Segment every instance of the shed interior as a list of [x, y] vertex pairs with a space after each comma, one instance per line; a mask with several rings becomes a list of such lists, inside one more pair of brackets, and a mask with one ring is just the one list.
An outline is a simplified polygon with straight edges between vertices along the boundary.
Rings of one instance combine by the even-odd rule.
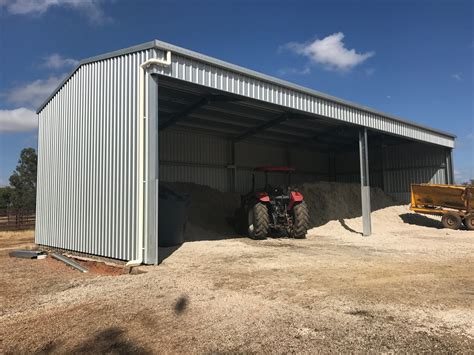
[[[272, 165], [279, 166], [286, 165], [296, 168], [292, 183], [319, 181], [360, 182], [359, 133], [362, 127], [316, 115], [308, 114], [259, 101], [226, 93], [164, 76], [158, 76], [159, 140], [159, 181], [170, 181], [189, 182], [207, 185], [222, 191], [248, 192], [251, 187], [250, 171], [257, 166]], [[421, 182], [446, 183], [450, 180], [448, 165], [449, 149], [443, 147], [370, 130], [368, 136], [370, 186], [379, 187], [402, 202], [408, 202], [410, 183]], [[272, 181], [273, 185], [284, 181]]]

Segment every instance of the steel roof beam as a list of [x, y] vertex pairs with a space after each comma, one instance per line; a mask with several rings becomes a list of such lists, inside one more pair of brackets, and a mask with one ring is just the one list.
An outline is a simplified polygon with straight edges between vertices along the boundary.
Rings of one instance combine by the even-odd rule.
[[233, 142], [237, 142], [247, 138], [265, 130], [269, 128], [279, 124], [289, 119], [289, 117], [288, 113], [284, 113], [269, 121], [268, 121], [255, 127], [249, 129], [233, 138]]
[[[260, 121], [266, 121], [261, 115], [255, 113], [255, 108], [253, 108], [252, 113], [244, 112], [240, 111], [240, 109], [246, 109], [246, 107], [242, 105], [243, 101], [229, 96], [219, 101], [224, 102], [230, 102], [235, 105], [219, 106], [206, 107], [206, 109], [220, 113], [230, 115], [243, 117]], [[160, 95], [160, 102], [168, 102], [185, 105], [189, 105], [189, 100], [185, 100], [178, 97], [179, 96]], [[257, 110], [263, 113], [270, 113], [264, 108], [257, 108]], [[269, 114], [270, 117], [275, 114]]]
[[[294, 141], [293, 145], [302, 147], [305, 146], [309, 146], [317, 144], [324, 144], [330, 147], [338, 147], [335, 149], [331, 149], [331, 151], [343, 151], [346, 149], [353, 150], [356, 145], [357, 141], [357, 137], [355, 135], [353, 140], [349, 139], [352, 137], [344, 137], [339, 133], [343, 132], [348, 132], [347, 127], [340, 127], [328, 130], [327, 130], [316, 135], [306, 138], [301, 139]], [[334, 135], [334, 133], [338, 133], [339, 134]]]
[[182, 120], [198, 109], [211, 103], [212, 102], [220, 102], [233, 101], [234, 99], [230, 97], [222, 95], [209, 95], [188, 106], [182, 110], [176, 113], [170, 115], [170, 117], [166, 121], [159, 125], [159, 132], [174, 125], [178, 122]]
[[[341, 126], [339, 127], [324, 131], [316, 135], [309, 138], [307, 140], [314, 141], [322, 140], [326, 139], [337, 140], [342, 140], [347, 141], [348, 136], [343, 136], [342, 132], [343, 133], [347, 133], [353, 130], [348, 130], [347, 127]], [[354, 141], [356, 141], [357, 137], [355, 135], [354, 137]]]
[[179, 121], [187, 117], [189, 114], [203, 106], [207, 105], [209, 102], [209, 97], [205, 97], [192, 104], [180, 111], [174, 114], [171, 114], [169, 118], [166, 121], [159, 125], [159, 131], [161, 131], [174, 125]]

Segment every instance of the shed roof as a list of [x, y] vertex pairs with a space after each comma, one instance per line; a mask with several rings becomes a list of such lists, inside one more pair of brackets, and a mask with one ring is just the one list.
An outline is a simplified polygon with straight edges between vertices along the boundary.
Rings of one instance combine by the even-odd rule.
[[[85, 59], [79, 62], [72, 72], [62, 81], [54, 91], [43, 103], [38, 109], [36, 113], [40, 113], [42, 110], [76, 71], [83, 65], [144, 50], [155, 49], [165, 51], [171, 51], [173, 55], [191, 59], [212, 67], [230, 71], [237, 74], [245, 76], [245, 78], [277, 86], [283, 90], [291, 90], [295, 93], [302, 96], [303, 100], [306, 96], [310, 98], [321, 99], [348, 109], [354, 109], [394, 123], [399, 123], [406, 127], [412, 128], [423, 133], [436, 134], [440, 139], [452, 141], [452, 144], [440, 144], [443, 145], [454, 146], [454, 134], [423, 125], [355, 103], [345, 100], [311, 89], [239, 66], [205, 55], [164, 42], [157, 40], [149, 42], [96, 56]], [[404, 136], [403, 132], [398, 135]], [[433, 141], [431, 143], [438, 143]]]

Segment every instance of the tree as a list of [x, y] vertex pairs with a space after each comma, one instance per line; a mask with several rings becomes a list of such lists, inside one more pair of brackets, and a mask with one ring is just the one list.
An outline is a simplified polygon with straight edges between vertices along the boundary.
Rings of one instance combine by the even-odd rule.
[[36, 151], [32, 148], [26, 148], [21, 151], [20, 158], [15, 170], [9, 179], [12, 189], [13, 187], [11, 199], [12, 207], [18, 210], [34, 210], [36, 205], [36, 189], [37, 167], [37, 156]]
[[13, 190], [11, 187], [7, 186], [5, 187], [1, 187], [0, 190], [0, 210], [5, 210], [11, 206], [12, 202], [12, 194]]

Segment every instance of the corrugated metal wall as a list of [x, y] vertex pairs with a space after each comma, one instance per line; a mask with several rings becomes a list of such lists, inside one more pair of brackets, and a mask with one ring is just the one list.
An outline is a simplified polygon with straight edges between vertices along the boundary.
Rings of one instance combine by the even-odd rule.
[[[236, 164], [238, 168], [237, 173], [237, 179], [236, 190], [241, 193], [250, 192], [252, 185], [252, 181], [251, 176], [253, 168], [261, 166], [286, 166], [288, 163], [288, 152], [286, 147], [278, 145], [264, 144], [254, 141], [243, 141], [236, 144]], [[271, 174], [270, 176], [269, 183], [275, 185], [280, 184], [284, 184], [285, 180], [283, 174]], [[256, 174], [256, 186], [263, 186], [264, 182], [264, 174]]]
[[134, 259], [136, 252], [137, 150], [137, 67], [149, 57], [150, 51], [143, 51], [81, 66], [42, 111], [39, 115], [39, 144], [36, 238], [36, 243], [92, 254], [127, 260]]
[[436, 146], [417, 143], [387, 147], [384, 151], [383, 159], [384, 165], [383, 175], [384, 185], [384, 190], [399, 200], [405, 202], [409, 202], [410, 198], [410, 183], [435, 183], [439, 184], [448, 183], [447, 179], [446, 156], [446, 149]]
[[211, 186], [222, 191], [229, 191], [229, 172], [227, 166], [231, 164], [230, 147], [229, 143], [225, 138], [203, 134], [198, 134], [174, 129], [170, 129], [160, 133], [159, 137], [160, 173], [160, 180], [170, 182], [174, 181], [189, 182]]
[[[387, 193], [391, 195], [401, 202], [408, 203], [410, 194], [410, 183], [447, 183], [446, 168], [446, 148], [419, 143], [410, 143], [382, 148], [370, 149], [370, 140], [369, 143], [369, 156], [370, 186], [382, 188]], [[358, 152], [344, 152], [336, 155], [336, 181], [345, 182], [360, 182], [359, 163], [359, 156]]]
[[[231, 141], [222, 137], [176, 129], [170, 129], [160, 133], [160, 181], [176, 181], [189, 182], [211, 186], [222, 191], [232, 191], [234, 187], [233, 170], [228, 167], [232, 164], [232, 150]], [[328, 158], [326, 154], [277, 145], [264, 144], [253, 141], [244, 141], [236, 144], [236, 158], [237, 172], [236, 191], [241, 193], [248, 192], [251, 188], [251, 173], [253, 168], [266, 165], [281, 166], [291, 165], [297, 168], [297, 173], [293, 175], [293, 182], [298, 183], [302, 182], [328, 179]], [[270, 184], [283, 184], [286, 180], [285, 175], [272, 174]], [[257, 184], [263, 183], [258, 178], [263, 176], [258, 175]]]
[[[234, 71], [225, 67], [216, 66], [197, 59], [181, 55], [173, 51], [171, 68], [157, 68], [156, 73], [204, 86], [286, 107], [339, 120], [393, 134], [450, 147], [454, 147], [454, 140], [441, 134], [424, 129], [377, 114], [312, 95], [293, 89]], [[164, 58], [164, 51], [156, 49], [157, 57]]]
[[[339, 182], [353, 182], [360, 183], [361, 178], [360, 175], [360, 168], [359, 151], [353, 151], [351, 152], [341, 152], [336, 154], [335, 159], [336, 160], [335, 167], [335, 180]], [[378, 149], [371, 149], [369, 140], [369, 178], [370, 186], [384, 188], [383, 181], [383, 175], [382, 166], [383, 162], [382, 155], [382, 150]]]

